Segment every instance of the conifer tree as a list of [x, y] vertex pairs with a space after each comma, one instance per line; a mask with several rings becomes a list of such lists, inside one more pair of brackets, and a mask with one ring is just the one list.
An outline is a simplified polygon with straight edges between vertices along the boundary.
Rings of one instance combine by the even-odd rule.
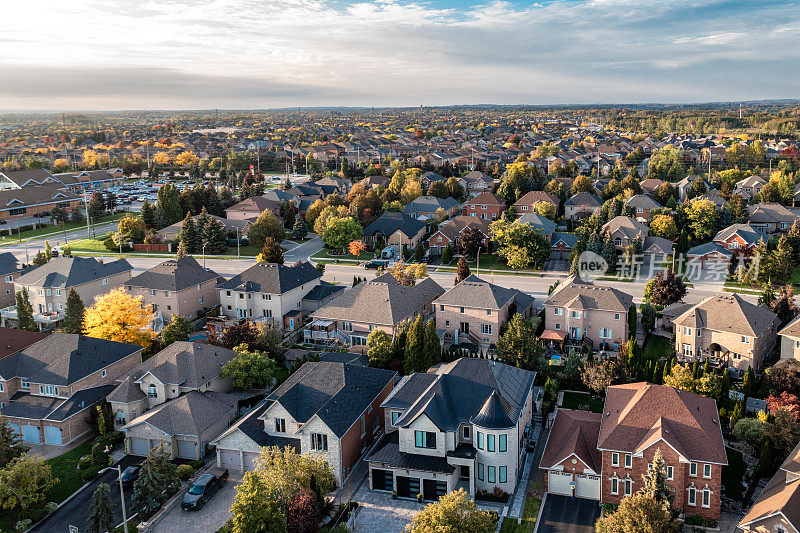
[[110, 486], [106, 483], [101, 483], [97, 488], [93, 494], [90, 509], [91, 513], [87, 522], [87, 531], [94, 533], [102, 533], [113, 530], [115, 524], [112, 504], [109, 496], [110, 490]]
[[202, 240], [205, 244], [205, 252], [208, 254], [218, 255], [224, 253], [227, 249], [227, 236], [224, 227], [222, 223], [210, 216], [206, 216], [202, 228]]
[[425, 329], [425, 350], [427, 358], [426, 364], [428, 368], [440, 362], [441, 362], [441, 344], [436, 329], [435, 319], [432, 318], [428, 320]]
[[24, 287], [19, 291], [15, 295], [17, 315], [17, 327], [22, 330], [32, 331], [36, 331], [37, 329], [33, 316], [33, 311], [28, 292], [26, 287]]
[[185, 249], [188, 254], [195, 254], [199, 251], [201, 239], [195, 221], [188, 210], [181, 230], [180, 237], [180, 242], [183, 243]]
[[642, 490], [648, 495], [661, 503], [667, 503], [671, 506], [675, 498], [675, 493], [671, 486], [667, 484], [667, 473], [666, 464], [662, 456], [661, 450], [657, 448], [652, 462], [648, 464], [646, 473], [642, 475], [644, 483]]
[[83, 334], [83, 323], [85, 311], [84, 305], [79, 295], [74, 288], [70, 288], [67, 299], [64, 319], [62, 322], [62, 328], [65, 333], [79, 334]]
[[408, 330], [404, 362], [404, 369], [407, 374], [415, 372], [423, 372], [427, 370], [425, 352], [424, 326], [421, 313], [411, 324]]

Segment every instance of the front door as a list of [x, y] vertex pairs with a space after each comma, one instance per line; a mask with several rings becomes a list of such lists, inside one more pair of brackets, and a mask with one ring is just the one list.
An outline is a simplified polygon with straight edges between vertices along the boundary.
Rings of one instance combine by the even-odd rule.
[[461, 481], [466, 481], [468, 482], [470, 478], [470, 467], [467, 465], [461, 465], [460, 468], [460, 477]]
[[247, 310], [246, 309], [238, 308], [238, 314], [239, 318], [246, 318], [247, 314]]
[[465, 334], [469, 334], [469, 323], [467, 322], [461, 322], [460, 325], [460, 329], [461, 333]]

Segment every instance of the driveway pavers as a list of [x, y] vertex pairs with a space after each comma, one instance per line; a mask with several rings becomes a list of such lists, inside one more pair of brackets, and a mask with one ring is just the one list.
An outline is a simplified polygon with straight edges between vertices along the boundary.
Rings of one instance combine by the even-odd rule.
[[215, 532], [225, 524], [230, 517], [230, 509], [236, 494], [236, 487], [241, 481], [241, 476], [230, 475], [228, 482], [205, 505], [202, 509], [195, 511], [185, 511], [180, 508], [180, 499], [168, 512], [163, 515], [159, 521], [151, 526], [148, 531], [155, 533], [196, 532]]
[[552, 494], [548, 493], [541, 514], [536, 533], [592, 533], [595, 529], [595, 523], [600, 514], [599, 502], [592, 500]]

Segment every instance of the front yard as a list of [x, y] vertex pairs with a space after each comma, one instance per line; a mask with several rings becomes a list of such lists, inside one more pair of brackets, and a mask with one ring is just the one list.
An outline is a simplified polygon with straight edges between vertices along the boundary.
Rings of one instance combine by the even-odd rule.
[[515, 519], [504, 518], [502, 524], [500, 533], [530, 533], [534, 530], [542, 500], [528, 493], [525, 503], [522, 516], [522, 520], [519, 525]]

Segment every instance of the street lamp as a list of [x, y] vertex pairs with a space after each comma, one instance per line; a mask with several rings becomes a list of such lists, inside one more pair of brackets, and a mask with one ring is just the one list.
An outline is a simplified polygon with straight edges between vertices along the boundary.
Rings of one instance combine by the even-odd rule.
[[107, 467], [100, 472], [102, 473], [109, 470], [116, 470], [118, 474], [118, 479], [120, 492], [123, 521], [124, 532], [128, 533], [127, 519], [126, 510], [125, 500], [123, 486], [121, 477], [122, 471], [121, 466], [122, 465], [118, 464], [114, 467]]

